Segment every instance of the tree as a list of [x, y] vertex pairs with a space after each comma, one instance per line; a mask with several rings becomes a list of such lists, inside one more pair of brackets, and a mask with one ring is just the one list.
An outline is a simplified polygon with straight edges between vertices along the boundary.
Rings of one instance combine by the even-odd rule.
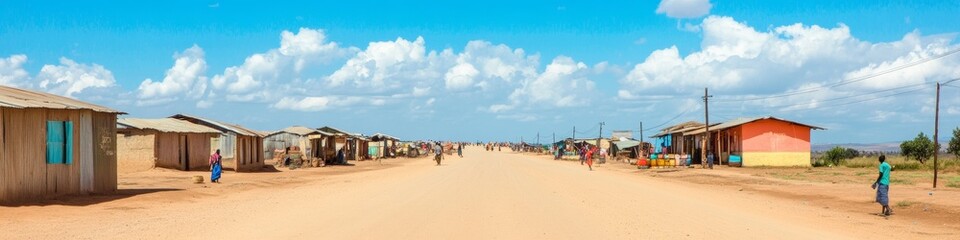
[[948, 153], [952, 153], [957, 159], [960, 159], [960, 127], [957, 127], [957, 128], [953, 130], [953, 135], [951, 140], [949, 141], [947, 151]]
[[839, 166], [842, 161], [848, 158], [847, 155], [850, 153], [847, 151], [851, 149], [846, 149], [840, 146], [836, 146], [824, 153], [823, 159], [824, 163], [828, 164], [831, 166]]
[[932, 157], [936, 153], [936, 149], [933, 143], [930, 138], [925, 135], [921, 131], [917, 137], [912, 140], [903, 142], [900, 146], [901, 148], [901, 154], [910, 158], [914, 159], [918, 161], [922, 164], [925, 164], [925, 161]]
[[844, 158], [846, 159], [850, 159], [855, 158], [860, 156], [860, 151], [857, 150], [852, 148], [845, 148], [844, 151]]

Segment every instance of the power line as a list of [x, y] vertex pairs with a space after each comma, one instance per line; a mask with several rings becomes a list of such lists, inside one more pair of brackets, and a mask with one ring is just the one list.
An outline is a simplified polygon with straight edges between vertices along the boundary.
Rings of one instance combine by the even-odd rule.
[[894, 93], [893, 94], [885, 95], [873, 98], [864, 99], [850, 102], [843, 103], [814, 108], [793, 108], [799, 106], [806, 105], [806, 103], [802, 104], [798, 104], [790, 106], [786, 106], [785, 109], [780, 110], [782, 111], [795, 111], [812, 110], [816, 110], [833, 107], [849, 105], [854, 104], [876, 100], [890, 97], [912, 93], [928, 89], [924, 88], [920, 88], [912, 90]]
[[[922, 83], [914, 84], [897, 87], [867, 93], [856, 95], [847, 96], [821, 100], [817, 103], [821, 103], [834, 101], [864, 96], [869, 95], [886, 92], [921, 86], [928, 84], [930, 82], [924, 82]], [[804, 105], [808, 103], [801, 103], [799, 104], [792, 104], [776, 106], [764, 107], [767, 108], [786, 108]]]
[[659, 125], [650, 128], [644, 129], [643, 130], [643, 131], [647, 131], [654, 130], [671, 122], [680, 117], [690, 113], [694, 110], [696, 110], [696, 108], [691, 108], [684, 112], [683, 112], [664, 122]]
[[948, 56], [960, 52], [960, 48], [959, 48], [935, 56], [910, 63], [887, 69], [886, 70], [871, 74], [854, 78], [846, 79], [836, 83], [800, 90], [794, 92], [761, 97], [742, 99], [723, 99], [715, 100], [715, 102], [727, 102], [748, 101], [752, 101], [784, 97], [808, 93], [819, 91], [823, 89], [836, 87], [862, 81], [911, 67]]
[[592, 131], [597, 129], [598, 126], [596, 125], [595, 124], [592, 128], [584, 131], [576, 131], [576, 133], [583, 134], [592, 133]]

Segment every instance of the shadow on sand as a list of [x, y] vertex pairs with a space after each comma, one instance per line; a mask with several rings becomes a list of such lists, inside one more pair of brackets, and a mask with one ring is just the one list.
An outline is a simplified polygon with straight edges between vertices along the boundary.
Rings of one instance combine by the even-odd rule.
[[162, 192], [181, 191], [185, 189], [165, 188], [143, 188], [141, 189], [119, 189], [113, 193], [82, 195], [73, 195], [63, 196], [51, 199], [41, 200], [33, 202], [0, 203], [0, 206], [12, 207], [31, 206], [50, 206], [54, 205], [71, 206], [86, 206], [118, 200], [136, 196]]

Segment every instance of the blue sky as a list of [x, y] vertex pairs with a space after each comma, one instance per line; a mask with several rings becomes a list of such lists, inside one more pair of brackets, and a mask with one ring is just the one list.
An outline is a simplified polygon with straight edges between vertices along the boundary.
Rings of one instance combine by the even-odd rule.
[[[382, 132], [411, 139], [513, 140], [534, 138], [539, 131], [544, 143], [555, 133], [558, 138], [570, 136], [574, 125], [581, 136], [596, 136], [598, 122], [605, 121], [604, 136], [611, 130], [636, 129], [642, 120], [649, 136], [659, 126], [704, 118], [697, 96], [708, 86], [718, 102], [711, 104], [711, 121], [726, 121], [737, 117], [771, 115], [829, 128], [812, 134], [814, 143], [873, 142], [896, 141], [932, 132], [933, 82], [960, 78], [960, 53], [917, 64], [959, 48], [955, 13], [960, 12], [960, 1], [734, 1], [672, 0], [664, 1], [611, 1], [600, 3], [577, 1], [487, 1], [474, 3], [353, 1], [341, 2], [166, 1], [162, 2], [6, 2], [0, 12], [0, 83], [71, 96], [129, 112], [131, 117], [162, 117], [180, 113], [196, 114], [269, 131], [292, 125], [320, 126], [329, 125], [367, 134]], [[942, 130], [960, 126], [960, 88], [946, 87], [941, 105]], [[835, 84], [870, 75], [876, 76], [840, 86]], [[915, 65], [887, 74], [885, 70], [908, 65]], [[781, 97], [801, 90], [806, 93]]]

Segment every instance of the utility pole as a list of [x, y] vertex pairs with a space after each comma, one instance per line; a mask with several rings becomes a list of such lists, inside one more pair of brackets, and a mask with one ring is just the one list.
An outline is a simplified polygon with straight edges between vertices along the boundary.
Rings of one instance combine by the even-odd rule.
[[937, 188], [938, 172], [938, 161], [939, 145], [938, 138], [939, 116], [939, 109], [940, 95], [941, 83], [937, 82], [936, 95], [935, 118], [935, 128], [933, 136], [934, 140], [934, 144], [935, 150], [933, 155], [934, 165], [934, 171], [933, 188]]
[[[640, 144], [638, 149], [639, 149], [643, 152], [647, 151], [647, 149], [645, 149], [645, 145], [643, 143], [643, 128], [642, 121], [640, 121], [639, 126], [639, 140]], [[641, 153], [639, 151], [638, 153], [638, 159], [640, 158], [639, 154]]]
[[709, 128], [709, 116], [708, 99], [713, 96], [708, 95], [708, 90], [706, 87], [704, 90], [704, 97], [703, 97], [705, 109], [705, 137], [703, 138], [704, 144], [703, 151], [702, 149], [703, 155], [703, 159], [709, 161], [707, 164], [711, 170], [713, 168], [713, 160], [708, 158], [708, 153], [711, 151], [708, 151], [709, 145], [709, 141], [711, 138]]
[[537, 138], [536, 143], [539, 149], [539, 142], [540, 144], [539, 139], [540, 136], [538, 131], [537, 134]]
[[576, 138], [575, 136], [576, 132], [575, 127], [574, 125], [573, 130], [572, 139], [575, 140]]
[[639, 124], [639, 139], [642, 144], [643, 141], [643, 129], [642, 120]]
[[599, 125], [599, 130], [597, 142], [597, 146], [598, 148], [600, 147], [600, 143], [602, 138], [602, 128], [605, 123], [604, 122], [600, 122]]

